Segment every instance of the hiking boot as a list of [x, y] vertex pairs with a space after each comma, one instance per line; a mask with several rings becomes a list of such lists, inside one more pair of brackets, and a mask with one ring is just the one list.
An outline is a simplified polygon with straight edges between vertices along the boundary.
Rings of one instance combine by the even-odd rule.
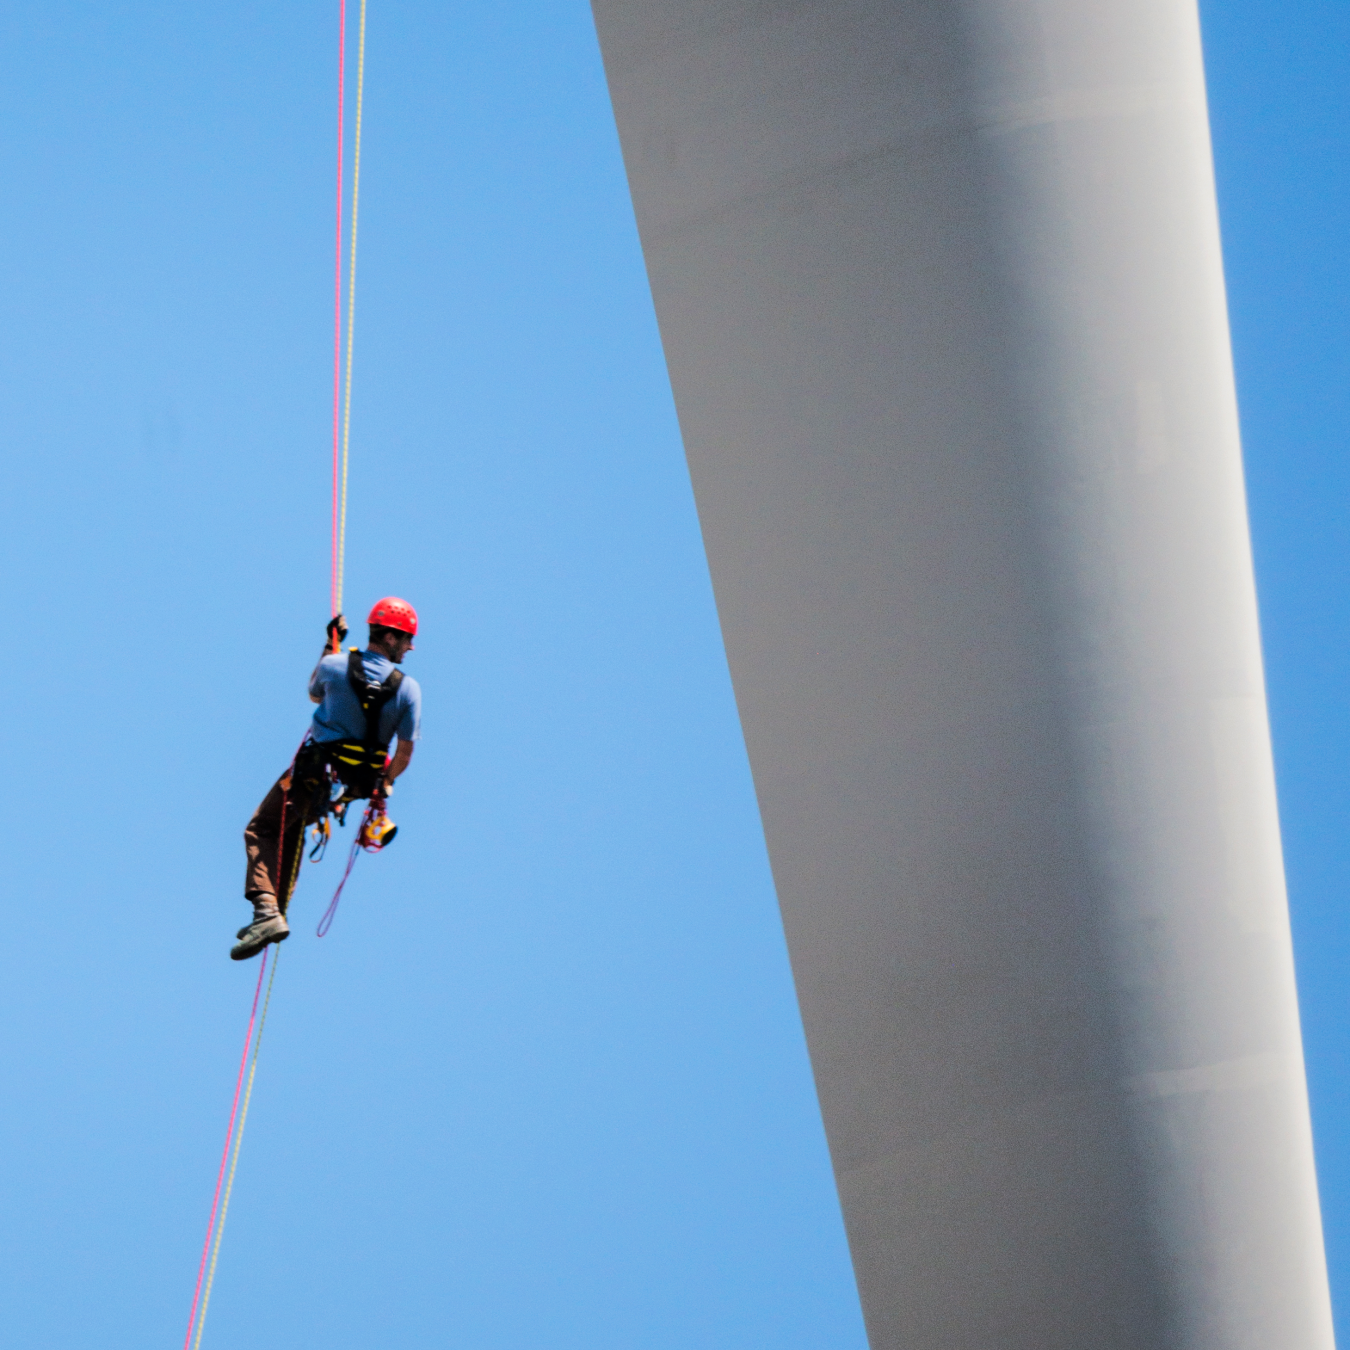
[[260, 918], [239, 931], [238, 936], [240, 940], [230, 953], [232, 960], [246, 960], [256, 955], [269, 943], [284, 941], [289, 935], [289, 928], [285, 917], [278, 913], [267, 917]]
[[243, 939], [254, 925], [277, 916], [280, 911], [275, 896], [267, 893], [260, 893], [246, 897], [253, 908], [253, 917], [251, 921], [239, 930], [235, 936], [239, 939]]

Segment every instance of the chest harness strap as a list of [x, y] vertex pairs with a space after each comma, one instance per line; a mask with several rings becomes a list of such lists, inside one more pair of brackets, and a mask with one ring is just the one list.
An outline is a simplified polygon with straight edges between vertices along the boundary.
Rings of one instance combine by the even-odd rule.
[[348, 680], [360, 702], [365, 719], [365, 734], [362, 742], [342, 741], [336, 746], [333, 761], [336, 771], [353, 795], [359, 797], [369, 796], [379, 774], [386, 765], [388, 740], [380, 737], [380, 719], [383, 708], [397, 693], [403, 679], [403, 672], [396, 667], [380, 685], [373, 685], [367, 680], [361, 652], [353, 647], [348, 654]]

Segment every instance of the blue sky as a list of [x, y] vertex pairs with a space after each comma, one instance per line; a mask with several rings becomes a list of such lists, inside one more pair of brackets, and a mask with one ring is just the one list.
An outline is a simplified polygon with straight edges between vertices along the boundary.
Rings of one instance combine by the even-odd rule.
[[[408, 666], [426, 690], [425, 739], [393, 805], [401, 836], [387, 857], [361, 859], [331, 936], [311, 935], [337, 874], [333, 861], [304, 875], [284, 955], [204, 1346], [418, 1346], [863, 1350], [863, 1334], [698, 533], [588, 8], [581, 2], [375, 3], [369, 32], [347, 591], [352, 612], [390, 591], [415, 600], [425, 628]], [[0, 1141], [0, 1277], [7, 1334], [16, 1346], [138, 1348], [182, 1338], [253, 976], [224, 957], [243, 918], [241, 828], [309, 716], [303, 688], [326, 618], [335, 4], [12, 1], [0, 14], [4, 288], [0, 296], [0, 584], [20, 675], [10, 846]], [[1350, 17], [1342, 5], [1235, 0], [1205, 7], [1220, 190], [1301, 984], [1333, 1279], [1341, 1303], [1350, 1291], [1350, 1040], [1345, 1033], [1347, 726], [1346, 173]]]

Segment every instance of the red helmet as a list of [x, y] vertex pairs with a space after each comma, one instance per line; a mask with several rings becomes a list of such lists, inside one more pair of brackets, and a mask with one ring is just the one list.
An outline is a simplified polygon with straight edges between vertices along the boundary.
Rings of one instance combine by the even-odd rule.
[[372, 609], [368, 618], [368, 624], [391, 628], [415, 636], [417, 632], [417, 614], [411, 604], [397, 597], [389, 596], [379, 600]]

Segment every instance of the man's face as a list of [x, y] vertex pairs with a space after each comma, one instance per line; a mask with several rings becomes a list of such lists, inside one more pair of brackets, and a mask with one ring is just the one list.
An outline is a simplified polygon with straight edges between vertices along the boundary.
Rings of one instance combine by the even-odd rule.
[[396, 631], [390, 631], [384, 638], [383, 647], [390, 660], [396, 664], [401, 664], [404, 658], [409, 651], [413, 650], [414, 640], [411, 635]]

